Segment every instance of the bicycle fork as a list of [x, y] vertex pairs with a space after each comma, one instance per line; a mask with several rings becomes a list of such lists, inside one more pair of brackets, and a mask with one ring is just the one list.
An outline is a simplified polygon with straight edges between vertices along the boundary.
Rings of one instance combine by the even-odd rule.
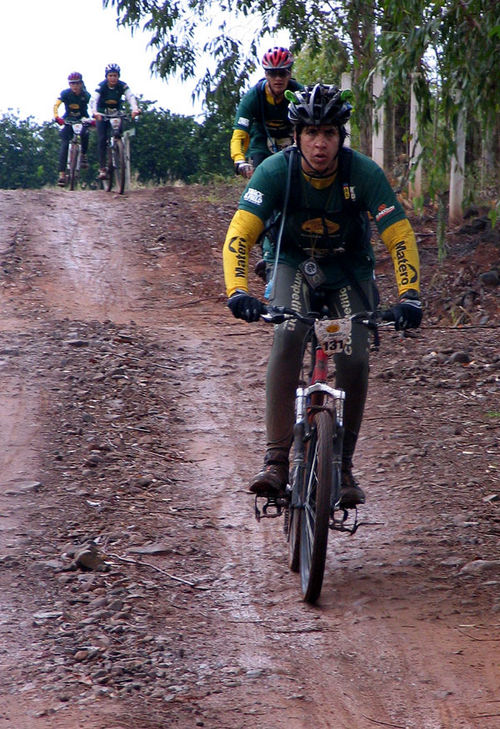
[[321, 409], [329, 412], [333, 420], [334, 443], [331, 467], [334, 475], [333, 482], [337, 487], [331, 492], [331, 505], [332, 523], [334, 510], [339, 496], [337, 491], [340, 486], [340, 478], [344, 429], [343, 425], [345, 394], [343, 390], [330, 387], [327, 383], [328, 367], [328, 357], [321, 347], [317, 347], [314, 367], [311, 379], [311, 383], [308, 387], [299, 386], [296, 391], [294, 435], [292, 471], [292, 489], [290, 506], [294, 508], [303, 508], [300, 491], [297, 485], [301, 484], [304, 471], [305, 445], [308, 439], [312, 414]]

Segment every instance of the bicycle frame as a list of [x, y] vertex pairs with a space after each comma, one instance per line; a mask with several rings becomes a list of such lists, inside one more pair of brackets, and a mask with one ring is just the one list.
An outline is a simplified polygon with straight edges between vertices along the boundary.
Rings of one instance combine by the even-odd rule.
[[68, 144], [68, 150], [66, 167], [67, 171], [67, 178], [71, 190], [74, 190], [77, 182], [81, 166], [82, 142], [82, 132], [85, 126], [90, 126], [91, 120], [83, 118], [76, 121], [67, 119], [64, 124], [72, 127], [73, 134]]
[[124, 112], [114, 111], [111, 113], [103, 113], [102, 118], [109, 123], [106, 133], [106, 155], [107, 181], [106, 188], [108, 192], [112, 191], [115, 179], [116, 180], [118, 191], [122, 195], [126, 185], [126, 157], [122, 129], [123, 119], [130, 119]]
[[[309, 336], [312, 353], [312, 360], [311, 367], [308, 377], [309, 385], [299, 385], [296, 391], [295, 402], [295, 431], [298, 437], [294, 439], [294, 455], [293, 468], [303, 468], [305, 445], [310, 438], [315, 413], [324, 410], [328, 412], [332, 418], [334, 425], [334, 430], [338, 443], [335, 460], [332, 464], [332, 468], [340, 468], [343, 437], [345, 393], [342, 389], [332, 387], [327, 383], [329, 356], [318, 342], [317, 336], [313, 328]], [[293, 508], [301, 508], [299, 489], [292, 487], [289, 505]], [[332, 512], [332, 528], [337, 528], [337, 522], [333, 521], [333, 513], [338, 497], [335, 488], [332, 492], [330, 501]], [[292, 485], [301, 482], [294, 470]], [[341, 523], [345, 521], [347, 515], [345, 513]]]
[[[83, 122], [70, 122], [66, 121], [65, 124], [70, 125], [73, 130], [73, 136], [70, 140], [68, 146], [68, 152], [67, 163], [69, 168], [71, 156], [71, 149], [73, 146], [77, 146], [80, 153], [81, 147], [81, 135], [83, 127]], [[79, 153], [77, 165], [77, 170], [81, 169], [80, 168], [80, 155]]]
[[122, 138], [122, 129], [123, 121], [129, 118], [127, 114], [117, 111], [102, 113], [101, 115], [104, 121], [108, 121], [109, 125], [107, 133], [107, 141], [110, 146], [113, 146], [116, 139]]

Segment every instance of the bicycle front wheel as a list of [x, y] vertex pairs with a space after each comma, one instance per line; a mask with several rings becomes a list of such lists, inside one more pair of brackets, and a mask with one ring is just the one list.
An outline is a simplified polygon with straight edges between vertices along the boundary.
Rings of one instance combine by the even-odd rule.
[[294, 572], [299, 572], [300, 556], [300, 532], [301, 512], [299, 508], [291, 506], [289, 510], [288, 539], [288, 562], [290, 570]]
[[303, 504], [300, 529], [300, 568], [302, 590], [305, 602], [314, 603], [318, 599], [322, 587], [327, 551], [333, 475], [332, 463], [333, 453], [333, 428], [331, 415], [325, 411], [320, 411], [314, 415], [310, 440], [307, 445], [305, 470], [302, 496]]
[[77, 144], [71, 144], [69, 156], [69, 163], [68, 178], [69, 188], [72, 192], [75, 188], [77, 183], [78, 175], [78, 166], [79, 150]]
[[107, 149], [106, 162], [107, 176], [103, 184], [103, 185], [108, 193], [112, 190], [114, 182], [114, 172], [113, 153], [113, 149], [109, 145]]
[[120, 194], [124, 194], [125, 184], [125, 155], [123, 139], [117, 138], [114, 143], [113, 152], [113, 162], [115, 170], [116, 182], [117, 187]]

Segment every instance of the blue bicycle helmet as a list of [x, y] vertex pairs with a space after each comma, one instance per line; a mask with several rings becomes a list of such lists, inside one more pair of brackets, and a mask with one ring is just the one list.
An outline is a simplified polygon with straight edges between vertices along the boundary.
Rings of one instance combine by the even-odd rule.
[[121, 70], [119, 65], [115, 63], [111, 63], [106, 66], [105, 71], [105, 76], [107, 76], [109, 72], [110, 73], [117, 73], [119, 77], [120, 76], [120, 72]]

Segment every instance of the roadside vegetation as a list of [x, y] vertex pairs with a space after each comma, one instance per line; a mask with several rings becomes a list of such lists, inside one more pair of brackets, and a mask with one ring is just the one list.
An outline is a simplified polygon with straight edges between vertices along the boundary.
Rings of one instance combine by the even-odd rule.
[[[248, 90], [250, 76], [259, 65], [264, 34], [286, 29], [296, 61], [293, 74], [303, 83], [332, 82], [352, 89], [354, 109], [351, 126], [352, 146], [371, 156], [373, 136], [383, 124], [384, 168], [399, 193], [407, 194], [417, 212], [430, 202], [435, 208], [439, 222], [445, 219], [449, 193], [458, 184], [460, 214], [472, 205], [486, 205], [493, 225], [499, 217], [500, 97], [500, 5], [493, 0], [409, 0], [403, 6], [396, 0], [376, 0], [368, 4], [360, 0], [288, 0], [279, 3], [269, 0], [194, 0], [184, 9], [175, 4], [138, 3], [134, 0], [103, 0], [103, 5], [116, 8], [117, 23], [132, 29], [145, 26], [151, 33], [151, 47], [158, 52], [150, 70], [166, 81], [175, 73], [197, 80], [196, 91], [205, 102], [204, 120], [153, 107], [153, 102], [141, 99], [142, 114], [137, 121], [131, 143], [132, 178], [143, 185], [181, 181], [185, 183], [204, 182], [218, 176], [229, 177], [233, 172], [228, 149], [235, 109], [242, 94]], [[11, 113], [0, 118], [0, 188], [35, 188], [55, 184], [59, 129], [51, 122], [36, 124], [33, 119], [20, 119]], [[90, 169], [82, 180], [93, 187], [96, 174], [95, 134], [91, 134]], [[234, 36], [236, 18], [248, 18], [246, 37]], [[410, 194], [418, 170], [418, 192]]]

